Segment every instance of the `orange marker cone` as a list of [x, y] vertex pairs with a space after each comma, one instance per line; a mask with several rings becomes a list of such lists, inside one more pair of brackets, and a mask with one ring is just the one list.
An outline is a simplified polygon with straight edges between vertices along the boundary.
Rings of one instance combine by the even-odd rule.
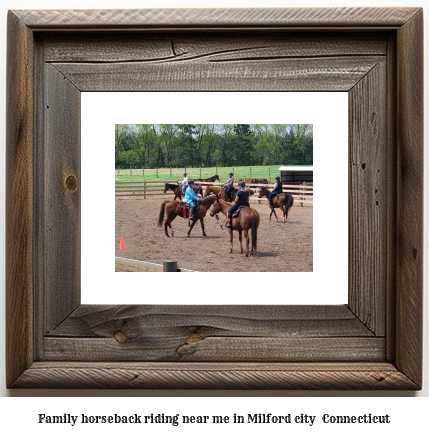
[[284, 217], [284, 212], [282, 210], [282, 217]]
[[123, 238], [121, 235], [120, 242], [120, 250], [122, 250], [126, 249]]

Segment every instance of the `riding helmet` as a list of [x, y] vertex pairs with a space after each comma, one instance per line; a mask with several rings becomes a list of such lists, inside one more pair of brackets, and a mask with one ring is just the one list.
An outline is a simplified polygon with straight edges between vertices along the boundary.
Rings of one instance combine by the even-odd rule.
[[193, 180], [189, 180], [188, 183], [188, 185], [190, 185], [194, 184], [194, 181]]
[[275, 177], [276, 180], [280, 180], [280, 177], [278, 176]]
[[239, 181], [238, 184], [238, 186], [243, 187], [245, 187], [245, 182], [243, 181]]

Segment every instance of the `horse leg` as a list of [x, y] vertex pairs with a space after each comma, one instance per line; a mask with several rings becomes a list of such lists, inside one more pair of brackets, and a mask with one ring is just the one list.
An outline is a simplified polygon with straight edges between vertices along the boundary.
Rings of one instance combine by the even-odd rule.
[[278, 223], [278, 218], [276, 214], [274, 207], [272, 210], [272, 213], [274, 213], [276, 220]]
[[230, 236], [230, 249], [229, 253], [232, 253], [233, 251], [233, 232], [231, 228], [228, 228]]
[[271, 221], [271, 217], [274, 211], [274, 208], [271, 208], [271, 211], [268, 221]]
[[203, 235], [204, 237], [208, 237], [207, 236], [205, 232], [204, 223], [204, 219], [203, 217], [199, 219], [201, 224]]
[[248, 230], [244, 230], [244, 236], [246, 240], [246, 252], [245, 257], [248, 257], [249, 255], [249, 239]]
[[[188, 232], [187, 235], [189, 237], [193, 227], [194, 227], [197, 222], [197, 221], [195, 218], [192, 222], [192, 224], [191, 224]], [[188, 221], [188, 227], [189, 225], [190, 221], [189, 223]]]
[[240, 229], [239, 234], [239, 238], [241, 249], [241, 253], [245, 252], [244, 251], [243, 249], [242, 238], [242, 232]]
[[167, 227], [169, 227], [171, 230], [172, 236], [174, 236], [174, 231], [171, 225], [172, 221], [176, 218], [177, 215], [175, 215], [171, 218], [167, 216], [167, 218], [165, 222], [165, 233], [168, 238], [169, 236]]

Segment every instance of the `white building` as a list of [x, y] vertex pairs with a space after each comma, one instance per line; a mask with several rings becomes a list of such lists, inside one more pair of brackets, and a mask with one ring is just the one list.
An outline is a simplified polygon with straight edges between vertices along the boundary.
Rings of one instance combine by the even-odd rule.
[[280, 171], [281, 183], [297, 184], [301, 184], [304, 182], [307, 184], [313, 184], [313, 166], [281, 166], [278, 170]]

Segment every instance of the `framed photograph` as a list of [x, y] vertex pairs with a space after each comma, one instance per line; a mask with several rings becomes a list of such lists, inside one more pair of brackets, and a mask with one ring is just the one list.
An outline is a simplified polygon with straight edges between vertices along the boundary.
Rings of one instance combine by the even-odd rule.
[[[90, 93], [84, 92], [81, 101], [81, 182], [81, 304], [153, 304], [236, 305], [346, 304], [348, 300], [348, 94], [344, 92], [199, 92]], [[206, 213], [204, 238], [200, 222], [192, 229], [181, 213], [171, 222], [174, 236], [166, 237], [164, 225], [157, 226], [162, 204], [177, 197], [172, 191], [163, 193], [165, 183], [177, 183], [177, 178], [183, 179], [184, 168], [145, 166], [144, 175], [141, 164], [114, 164], [115, 155], [141, 155], [142, 142], [146, 139], [152, 159], [159, 156], [159, 151], [173, 159], [183, 159], [183, 130], [192, 119], [195, 131], [210, 130], [203, 135], [195, 133], [195, 143], [189, 140], [195, 155], [208, 156], [203, 146], [211, 139], [211, 154], [215, 160], [226, 150], [230, 161], [236, 156], [235, 123], [243, 122], [248, 129], [255, 162], [262, 142], [266, 159], [278, 165], [245, 166], [223, 167], [222, 161], [208, 168], [195, 165], [186, 169], [190, 180], [200, 178], [200, 171], [208, 175], [220, 174], [222, 184], [226, 182], [228, 174], [233, 171], [236, 187], [240, 177], [250, 174], [271, 177], [266, 185], [247, 180], [246, 187], [256, 192], [249, 198], [250, 206], [261, 214], [256, 234], [257, 255], [241, 257], [237, 231], [233, 232], [233, 253], [229, 254], [230, 242], [224, 216], [211, 217], [212, 207]], [[279, 167], [278, 149], [299, 130], [309, 129], [308, 161], [312, 162], [311, 177], [317, 180], [317, 188], [310, 182], [307, 192], [317, 192], [300, 202], [299, 190], [304, 186], [284, 182], [284, 190], [293, 194], [295, 199], [285, 224], [277, 207], [278, 217], [268, 222], [270, 211], [266, 199], [259, 198], [259, 190], [265, 186], [272, 189]], [[162, 269], [164, 259], [175, 259], [182, 270], [205, 272], [198, 284], [179, 285], [167, 275], [136, 273], [137, 267]], [[112, 139], [117, 128], [123, 129], [125, 138], [132, 138], [133, 149], [113, 153]], [[93, 190], [84, 188], [100, 181], [104, 184], [94, 197]], [[217, 180], [214, 187], [209, 184], [202, 185], [202, 197], [210, 189], [221, 189]], [[330, 186], [332, 200], [327, 200], [319, 186]], [[237, 281], [237, 271], [241, 272], [237, 292], [231, 292], [231, 284]], [[273, 144], [270, 152], [261, 138], [270, 137]], [[138, 189], [144, 182], [147, 190], [146, 196]], [[115, 273], [114, 256], [122, 274]], [[302, 157], [289, 152], [288, 156], [297, 159]], [[332, 174], [327, 168], [335, 169], [335, 183]], [[326, 256], [326, 246], [330, 246], [330, 257]], [[164, 124], [150, 124], [161, 119]], [[169, 151], [163, 138], [168, 138]], [[247, 245], [243, 236], [243, 251]], [[214, 292], [207, 288], [213, 283]], [[170, 138], [171, 132], [175, 132], [174, 140]], [[115, 181], [112, 169], [115, 165]], [[281, 124], [286, 119], [291, 123]]]
[[[422, 385], [423, 209], [423, 14], [420, 8], [296, 8], [290, 9], [91, 10], [13, 11], [8, 12], [6, 179], [6, 324], [7, 386], [11, 388], [208, 389], [325, 389], [420, 390]], [[347, 304], [244, 304], [199, 304], [144, 303], [138, 304], [83, 304], [81, 298], [83, 257], [81, 247], [82, 215], [82, 193], [92, 187], [82, 182], [82, 102], [84, 93], [237, 93], [245, 93], [346, 92], [348, 97], [348, 257]], [[216, 289], [205, 284], [203, 291], [214, 293]], [[330, 283], [316, 284], [323, 293]], [[320, 196], [328, 188], [317, 187]]]

